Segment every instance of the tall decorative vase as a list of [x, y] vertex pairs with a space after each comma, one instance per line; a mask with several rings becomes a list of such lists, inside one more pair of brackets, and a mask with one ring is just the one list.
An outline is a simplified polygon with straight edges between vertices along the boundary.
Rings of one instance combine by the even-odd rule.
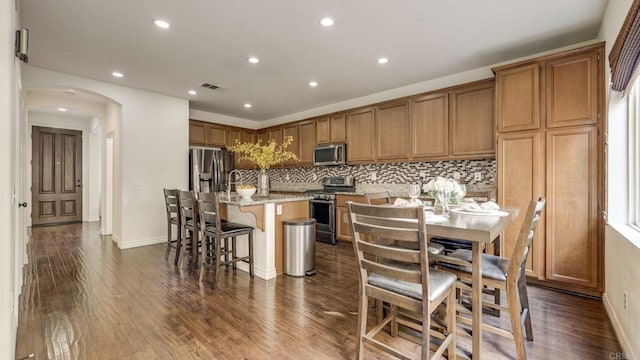
[[260, 169], [258, 176], [257, 189], [257, 196], [262, 197], [268, 196], [269, 194], [269, 188], [270, 182], [269, 177], [267, 171], [267, 169]]

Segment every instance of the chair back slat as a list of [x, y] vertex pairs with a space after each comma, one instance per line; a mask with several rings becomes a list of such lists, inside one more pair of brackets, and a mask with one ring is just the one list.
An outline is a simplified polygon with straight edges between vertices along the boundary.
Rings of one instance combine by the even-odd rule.
[[527, 211], [516, 242], [507, 273], [507, 278], [516, 281], [521, 274], [521, 268], [524, 267], [534, 238], [536, 229], [540, 219], [541, 215], [546, 203], [546, 198], [541, 197], [536, 201], [534, 200], [530, 201]]
[[[426, 229], [424, 221], [424, 207], [398, 207], [360, 204], [347, 202], [353, 237], [353, 244], [360, 269], [359, 273], [361, 290], [372, 284], [368, 284], [368, 277], [372, 274], [382, 275], [396, 281], [404, 281], [421, 284], [424, 295], [428, 293], [428, 264], [426, 248]], [[407, 242], [419, 243], [418, 249], [400, 247], [395, 244], [395, 239]], [[366, 238], [383, 238], [392, 240], [391, 242], [375, 243], [368, 242]], [[423, 302], [428, 304], [428, 297], [424, 297]]]
[[385, 192], [365, 193], [365, 199], [369, 205], [377, 205], [390, 204], [391, 202], [390, 192], [386, 191]]
[[420, 256], [419, 251], [413, 250], [409, 248], [398, 247], [397, 251], [389, 251], [387, 246], [380, 245], [376, 243], [369, 243], [364, 241], [359, 244], [361, 250], [365, 253], [370, 254], [378, 257], [396, 261], [401, 261], [418, 264], [420, 263]]
[[163, 189], [165, 201], [166, 209], [168, 217], [173, 217], [173, 215], [178, 215], [178, 191], [175, 189]]
[[197, 210], [197, 204], [195, 195], [193, 191], [178, 191], [178, 198], [179, 210], [183, 224], [186, 224], [186, 221], [191, 219], [195, 222], [197, 219], [198, 214]]
[[374, 273], [382, 275], [397, 280], [420, 284], [422, 281], [422, 273], [418, 267], [416, 270], [407, 269], [391, 265], [386, 265], [382, 263], [366, 259], [362, 261], [363, 268], [369, 273]]
[[198, 193], [198, 207], [200, 218], [200, 226], [202, 232], [208, 232], [207, 227], [214, 227], [214, 231], [218, 234], [222, 232], [221, 225], [221, 219], [219, 215], [220, 209], [219, 197], [217, 193]]
[[410, 242], [416, 242], [420, 239], [418, 239], [417, 224], [413, 224], [414, 229], [410, 229], [395, 227], [394, 228], [377, 225], [374, 225], [359, 223], [354, 224], [355, 229], [358, 233], [371, 236], [375, 238], [387, 238], [395, 240], [400, 240]]

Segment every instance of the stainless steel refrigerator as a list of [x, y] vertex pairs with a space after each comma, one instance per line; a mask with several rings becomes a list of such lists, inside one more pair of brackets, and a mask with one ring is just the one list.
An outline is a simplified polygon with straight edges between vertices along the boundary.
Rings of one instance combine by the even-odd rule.
[[213, 192], [226, 191], [229, 173], [234, 169], [234, 154], [224, 149], [201, 147], [190, 147], [189, 152], [189, 175], [190, 189], [199, 192]]

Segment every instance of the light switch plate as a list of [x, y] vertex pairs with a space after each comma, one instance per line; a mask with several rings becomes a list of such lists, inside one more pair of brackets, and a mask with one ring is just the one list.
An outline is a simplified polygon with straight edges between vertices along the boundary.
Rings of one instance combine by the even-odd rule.
[[477, 181], [481, 181], [482, 179], [482, 173], [478, 172], [475, 172], [474, 175], [474, 180]]
[[461, 172], [454, 172], [453, 175], [453, 179], [455, 180], [459, 180], [461, 176], [460, 173]]
[[377, 173], [374, 171], [372, 171], [370, 177], [371, 175], [371, 181], [376, 181], [377, 179]]
[[276, 205], [276, 215], [282, 215], [282, 205]]

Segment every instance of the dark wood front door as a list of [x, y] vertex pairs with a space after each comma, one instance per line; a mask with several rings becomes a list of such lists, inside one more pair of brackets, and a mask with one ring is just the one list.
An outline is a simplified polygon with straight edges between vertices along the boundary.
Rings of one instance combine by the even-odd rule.
[[71, 222], [82, 221], [82, 131], [39, 127], [34, 126], [32, 134], [32, 178], [32, 225], [38, 225]]

